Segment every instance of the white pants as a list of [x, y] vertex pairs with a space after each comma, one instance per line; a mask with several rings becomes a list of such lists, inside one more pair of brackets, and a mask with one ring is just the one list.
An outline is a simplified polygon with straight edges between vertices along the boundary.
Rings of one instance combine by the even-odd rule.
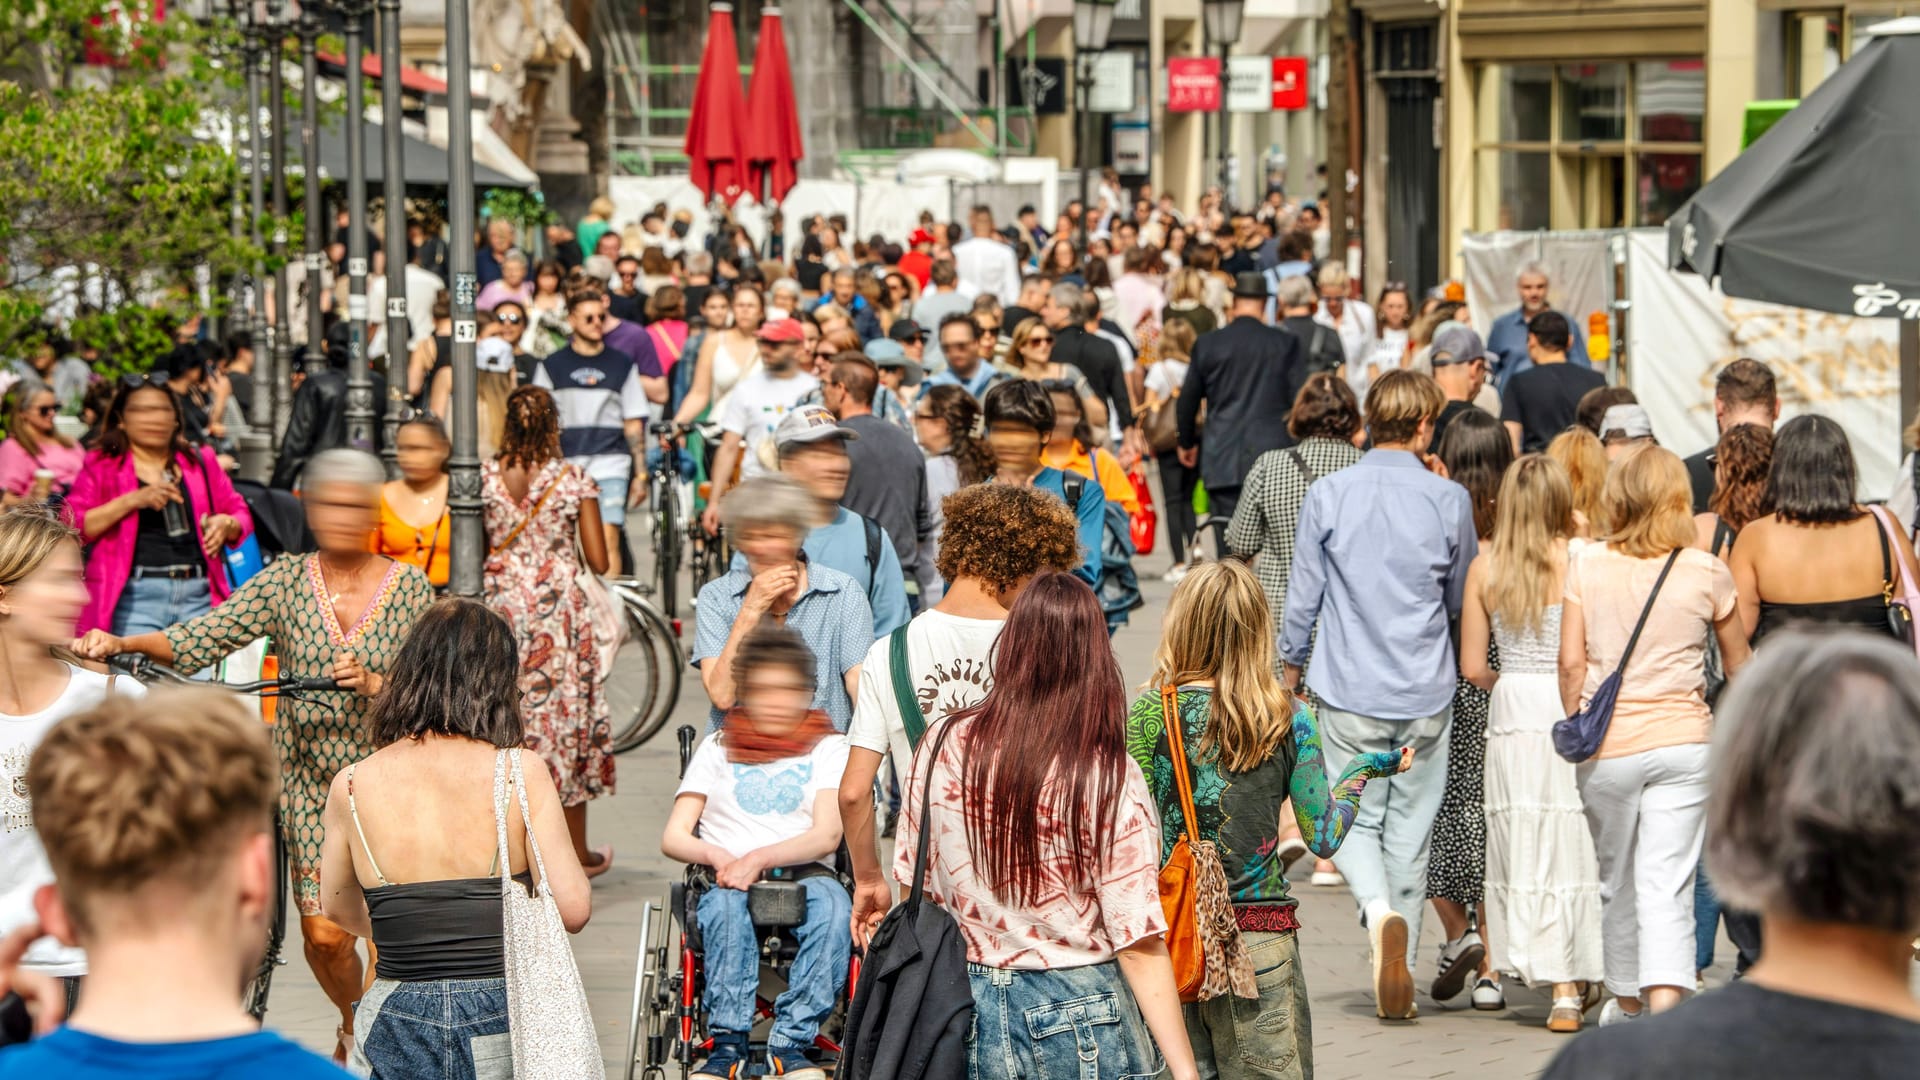
[[1583, 763], [1575, 770], [1599, 865], [1602, 888], [1602, 931], [1606, 988], [1617, 996], [1639, 997], [1644, 987], [1667, 986], [1690, 990], [1695, 984], [1694, 956], [1693, 881], [1703, 842], [1708, 744], [1689, 744]]

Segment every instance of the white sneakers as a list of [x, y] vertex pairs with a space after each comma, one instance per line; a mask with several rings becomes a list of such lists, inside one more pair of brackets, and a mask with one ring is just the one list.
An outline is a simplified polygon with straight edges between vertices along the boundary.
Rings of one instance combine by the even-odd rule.
[[[1440, 945], [1438, 973], [1430, 988], [1430, 994], [1437, 1001], [1447, 1001], [1458, 995], [1465, 987], [1468, 979], [1486, 956], [1486, 947], [1476, 930], [1469, 929], [1459, 938]], [[1476, 1008], [1479, 994], [1476, 987]]]
[[1497, 981], [1487, 977], [1480, 977], [1476, 982], [1470, 997], [1471, 1004], [1474, 1009], [1482, 1011], [1497, 1011], [1504, 1010], [1506, 1006], [1502, 985]]
[[1628, 1012], [1620, 1007], [1618, 998], [1608, 998], [1603, 1006], [1598, 1023], [1602, 1027], [1612, 1026], [1616, 1024], [1632, 1022], [1640, 1019], [1645, 1012], [1644, 1004], [1641, 1010], [1633, 1012]]
[[1417, 1016], [1412, 975], [1407, 966], [1408, 926], [1403, 916], [1390, 910], [1369, 920], [1369, 934], [1372, 951], [1373, 975], [1377, 1016], [1384, 1019], [1411, 1019]]

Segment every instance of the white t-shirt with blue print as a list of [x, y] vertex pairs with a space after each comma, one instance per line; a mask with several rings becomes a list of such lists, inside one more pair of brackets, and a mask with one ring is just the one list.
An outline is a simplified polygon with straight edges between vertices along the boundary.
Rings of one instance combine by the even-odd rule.
[[820, 790], [837, 790], [849, 756], [847, 738], [837, 734], [824, 737], [808, 755], [781, 759], [762, 765], [740, 765], [727, 760], [723, 732], [708, 736], [695, 751], [676, 795], [697, 794], [707, 798], [700, 819], [700, 837], [738, 858], [760, 848], [800, 836], [814, 825], [813, 809]]

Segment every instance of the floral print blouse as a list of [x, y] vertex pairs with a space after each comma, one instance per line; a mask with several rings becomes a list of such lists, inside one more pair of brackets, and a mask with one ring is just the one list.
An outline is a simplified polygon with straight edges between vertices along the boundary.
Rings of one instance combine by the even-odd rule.
[[[1216, 842], [1235, 904], [1294, 906], [1278, 852], [1280, 807], [1289, 797], [1303, 838], [1318, 857], [1330, 857], [1339, 847], [1356, 815], [1367, 779], [1392, 775], [1398, 769], [1399, 753], [1391, 751], [1361, 754], [1348, 764], [1337, 781], [1329, 785], [1316, 718], [1297, 697], [1288, 738], [1281, 739], [1268, 759], [1248, 772], [1229, 772], [1216, 761], [1197, 759], [1214, 697], [1211, 688], [1184, 686], [1176, 690], [1184, 747], [1188, 754], [1199, 837]], [[1134, 701], [1126, 724], [1129, 753], [1141, 767], [1162, 821], [1162, 864], [1187, 827], [1166, 739], [1161, 691], [1152, 688]]]

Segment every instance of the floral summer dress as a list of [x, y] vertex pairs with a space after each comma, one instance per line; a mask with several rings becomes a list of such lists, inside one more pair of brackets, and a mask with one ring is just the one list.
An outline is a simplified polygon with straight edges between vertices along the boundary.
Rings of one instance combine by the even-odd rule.
[[546, 760], [564, 806], [574, 806], [615, 791], [609, 713], [586, 598], [574, 581], [581, 566], [574, 547], [581, 501], [598, 498], [598, 487], [580, 467], [558, 459], [548, 461], [530, 481], [526, 500], [515, 500], [502, 479], [498, 460], [484, 462], [482, 494], [490, 551], [485, 570], [486, 601], [513, 627], [520, 650], [525, 746]]
[[[192, 672], [263, 636], [271, 638], [282, 677], [330, 678], [337, 652], [354, 653], [367, 670], [384, 676], [416, 620], [435, 599], [430, 583], [417, 567], [391, 562], [370, 605], [350, 628], [342, 628], [319, 570], [318, 555], [281, 557], [254, 576], [211, 612], [165, 630], [178, 671]], [[331, 783], [339, 769], [372, 753], [367, 730], [373, 699], [346, 690], [313, 694], [311, 702], [280, 698], [272, 737], [281, 763], [283, 783], [279, 805], [294, 872], [300, 914], [320, 915], [319, 868], [323, 833], [321, 818]]]

